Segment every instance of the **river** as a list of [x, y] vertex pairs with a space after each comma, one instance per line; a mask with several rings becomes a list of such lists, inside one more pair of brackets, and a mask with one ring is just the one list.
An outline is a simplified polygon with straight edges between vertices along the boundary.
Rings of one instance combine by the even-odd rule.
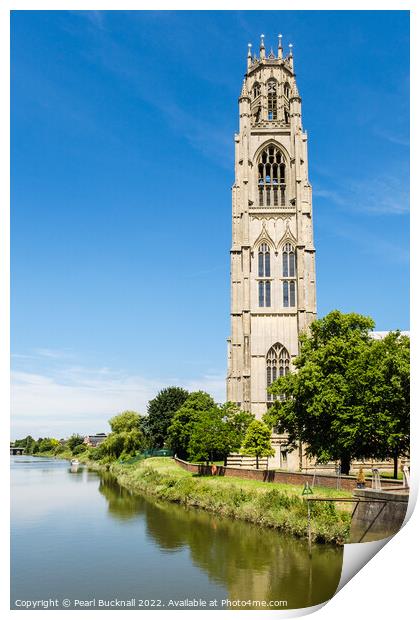
[[274, 608], [295, 608], [314, 605], [331, 598], [338, 584], [342, 565], [342, 548], [314, 544], [309, 555], [307, 542], [273, 530], [263, 529], [247, 523], [229, 520], [197, 509], [189, 509], [133, 494], [120, 486], [109, 474], [101, 475], [81, 467], [74, 471], [66, 461], [15, 455], [11, 460], [11, 496], [12, 500], [11, 531], [11, 609], [29, 608], [36, 601], [51, 601], [45, 608], [71, 609], [106, 608], [121, 603], [126, 606], [174, 609], [181, 605], [192, 605], [204, 608], [258, 608], [262, 601]]

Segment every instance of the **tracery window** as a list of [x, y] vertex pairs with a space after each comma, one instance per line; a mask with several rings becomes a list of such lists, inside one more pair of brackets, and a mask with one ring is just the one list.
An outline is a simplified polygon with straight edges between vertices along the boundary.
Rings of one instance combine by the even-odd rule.
[[282, 276], [283, 278], [282, 287], [283, 307], [287, 308], [296, 306], [296, 253], [294, 248], [290, 243], [286, 243], [283, 248], [282, 257]]
[[[271, 274], [270, 251], [269, 244], [263, 243], [259, 246], [258, 253], [258, 278], [268, 278]], [[260, 307], [271, 307], [271, 284], [270, 280], [262, 280], [258, 279], [258, 302]]]
[[253, 87], [253, 94], [254, 98], [257, 98], [261, 93], [261, 88], [260, 84], [256, 82]]
[[268, 120], [277, 120], [277, 82], [274, 80], [269, 80], [267, 84], [267, 94], [268, 116]]
[[270, 251], [268, 246], [265, 242], [259, 247], [258, 256], [258, 277], [270, 277]]
[[295, 277], [295, 261], [296, 263], [295, 256], [295, 251], [293, 247], [289, 242], [283, 248], [282, 258], [283, 270], [283, 277]]
[[290, 357], [286, 348], [279, 343], [274, 344], [267, 353], [266, 360], [267, 395], [267, 401], [272, 402], [276, 397], [268, 393], [268, 389], [273, 382], [279, 377], [283, 376], [289, 372], [290, 368]]
[[258, 161], [258, 205], [272, 207], [286, 205], [286, 167], [284, 157], [280, 150], [275, 145], [269, 145], [261, 154]]
[[268, 280], [258, 280], [258, 285], [259, 307], [271, 307], [271, 282]]

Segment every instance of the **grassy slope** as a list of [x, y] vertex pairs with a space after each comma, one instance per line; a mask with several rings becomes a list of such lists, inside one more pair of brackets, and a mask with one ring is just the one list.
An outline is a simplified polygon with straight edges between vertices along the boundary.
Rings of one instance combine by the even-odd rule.
[[[71, 453], [64, 452], [54, 457], [66, 459], [75, 458], [87, 464], [89, 468], [98, 471], [110, 470], [116, 477], [119, 483], [132, 491], [149, 494], [161, 499], [189, 506], [194, 506], [229, 517], [249, 521], [262, 526], [277, 528], [300, 537], [307, 537], [307, 503], [302, 498], [302, 486], [277, 483], [270, 483], [231, 477], [211, 477], [198, 476], [184, 470], [171, 459], [166, 457], [151, 458], [137, 462], [132, 465], [125, 465], [115, 462], [110, 466], [96, 461], [89, 461], [86, 452], [72, 458]], [[312, 540], [319, 542], [329, 542], [342, 545], [348, 540], [351, 504], [342, 504], [321, 502], [311, 504], [311, 524]], [[326, 497], [337, 498], [350, 496], [348, 491], [340, 491], [323, 487], [314, 487], [314, 497]], [[51, 452], [35, 456], [54, 456]]]
[[[180, 468], [171, 458], [151, 458], [131, 465], [112, 464], [110, 470], [117, 478], [119, 483], [132, 491], [147, 493], [162, 499], [190, 506], [194, 506], [229, 517], [242, 519], [264, 526], [278, 528], [301, 537], [307, 536], [307, 504], [302, 498], [302, 486], [262, 482], [237, 478], [211, 477], [196, 476]], [[347, 504], [341, 504], [337, 509], [333, 502], [311, 503], [311, 528], [313, 540], [320, 542], [331, 542], [342, 545], [347, 540], [350, 523], [350, 516]], [[319, 497], [348, 497], [350, 493], [321, 487], [315, 487], [315, 495]]]

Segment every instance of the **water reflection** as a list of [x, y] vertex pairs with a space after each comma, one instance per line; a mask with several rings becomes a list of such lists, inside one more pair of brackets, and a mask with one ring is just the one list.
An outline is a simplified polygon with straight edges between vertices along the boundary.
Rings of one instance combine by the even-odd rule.
[[230, 520], [195, 509], [189, 509], [173, 504], [156, 501], [134, 494], [120, 486], [109, 473], [100, 477], [99, 492], [107, 499], [109, 515], [113, 518], [125, 522], [142, 516], [145, 521], [147, 535], [166, 553], [173, 553], [183, 548], [189, 549], [191, 559], [195, 565], [206, 572], [210, 579], [227, 588], [229, 599], [287, 600], [289, 608], [315, 605], [325, 601], [334, 594], [340, 578], [342, 562], [342, 549], [329, 546], [313, 545], [310, 559], [306, 542], [273, 530], [262, 529], [243, 522]]

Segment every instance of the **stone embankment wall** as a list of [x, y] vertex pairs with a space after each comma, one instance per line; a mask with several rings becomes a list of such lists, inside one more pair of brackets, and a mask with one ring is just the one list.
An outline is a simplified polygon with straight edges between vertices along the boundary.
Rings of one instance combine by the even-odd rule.
[[360, 503], [356, 505], [351, 524], [350, 539], [351, 543], [366, 542], [383, 539], [398, 532], [401, 527], [404, 520], [408, 504], [408, 489], [402, 488], [398, 490], [396, 488], [392, 490], [358, 489], [354, 492], [355, 499], [361, 499]]
[[[307, 481], [311, 486], [314, 478], [313, 473], [293, 472], [262, 469], [250, 469], [227, 467], [218, 465], [214, 474], [218, 476], [235, 477], [264, 481], [300, 485], [304, 485]], [[212, 475], [212, 466], [190, 463], [175, 457], [177, 464], [188, 471], [202, 475]], [[321, 473], [317, 473], [315, 477], [315, 486], [322, 486], [337, 489], [337, 477], [333, 475]], [[356, 486], [356, 477], [350, 476], [341, 476], [340, 484], [339, 488], [350, 491], [354, 491]], [[402, 486], [402, 482], [393, 480], [382, 480], [384, 488], [395, 489]], [[371, 481], [367, 479], [366, 484], [367, 488], [371, 486]]]

